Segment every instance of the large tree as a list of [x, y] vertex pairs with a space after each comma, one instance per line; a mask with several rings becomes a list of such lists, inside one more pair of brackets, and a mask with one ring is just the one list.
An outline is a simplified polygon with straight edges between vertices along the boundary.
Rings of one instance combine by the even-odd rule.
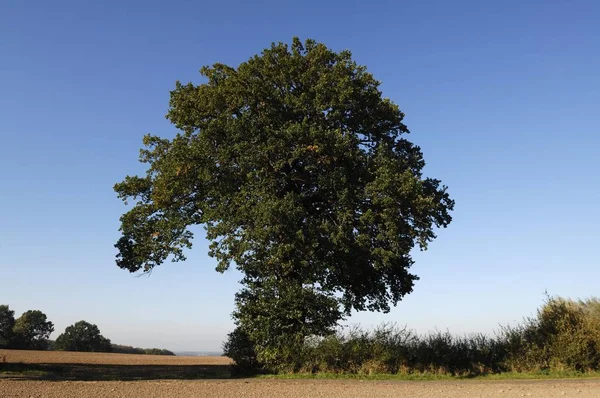
[[9, 305], [0, 305], [0, 348], [10, 348], [13, 338], [13, 330], [15, 322], [14, 311], [10, 310]]
[[101, 335], [99, 328], [95, 325], [82, 320], [66, 328], [64, 333], [58, 336], [55, 343], [56, 350], [73, 351], [96, 352], [111, 352], [112, 348], [110, 340]]
[[47, 349], [49, 336], [54, 330], [54, 326], [52, 322], [47, 320], [47, 316], [42, 312], [38, 310], [28, 310], [21, 315], [15, 322], [13, 330], [14, 338], [14, 344], [15, 348], [26, 349], [36, 349], [40, 350]]
[[363, 67], [353, 62], [350, 51], [335, 52], [316, 42], [294, 39], [291, 46], [277, 43], [235, 68], [220, 63], [200, 70], [207, 81], [199, 85], [177, 83], [172, 93], [167, 118], [181, 131], [172, 139], [146, 135], [139, 160], [148, 165], [146, 176], [128, 176], [114, 187], [121, 199], [137, 201], [121, 218], [121, 236], [116, 245], [118, 266], [132, 272], [149, 272], [169, 258], [174, 261], [185, 260], [184, 249], [192, 247], [190, 226], [203, 225], [211, 242], [209, 254], [218, 260], [217, 270], [223, 272], [233, 264], [243, 273], [242, 289], [237, 295], [234, 317], [243, 334], [255, 345], [262, 361], [277, 362], [283, 348], [312, 334], [327, 335], [341, 318], [353, 310], [387, 311], [413, 289], [417, 276], [411, 273], [411, 250], [417, 245], [423, 250], [435, 236], [434, 227], [446, 227], [454, 204], [439, 180], [422, 176], [425, 163], [420, 148], [403, 137], [410, 131], [403, 123], [404, 115], [393, 101], [382, 97], [378, 81]]

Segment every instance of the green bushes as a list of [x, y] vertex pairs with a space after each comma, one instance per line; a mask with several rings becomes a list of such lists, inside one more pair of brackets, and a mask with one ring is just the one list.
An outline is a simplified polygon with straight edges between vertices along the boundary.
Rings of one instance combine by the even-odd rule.
[[305, 351], [307, 362], [305, 368], [315, 372], [367, 374], [426, 373], [434, 373], [460, 375], [486, 373], [498, 370], [497, 358], [502, 356], [502, 349], [495, 340], [482, 335], [475, 335], [463, 337], [456, 337], [447, 332], [437, 332], [424, 336], [419, 336], [406, 329], [385, 325], [372, 332], [368, 332], [355, 328], [346, 333], [341, 333], [307, 344]]
[[563, 370], [588, 371], [600, 369], [600, 307], [598, 299], [591, 299], [583, 301], [576, 301], [559, 298], [550, 298], [538, 311], [536, 317], [527, 319], [524, 325], [511, 329], [506, 327], [503, 337], [508, 348], [505, 364], [508, 369], [515, 371], [548, 370]]
[[253, 344], [248, 336], [240, 327], [236, 327], [232, 332], [228, 334], [228, 339], [223, 345], [223, 355], [232, 359], [235, 363], [235, 367], [240, 373], [251, 372], [260, 372], [264, 366], [258, 361], [256, 352]]
[[409, 330], [390, 325], [384, 325], [370, 332], [355, 328], [323, 337], [313, 336], [298, 344], [291, 343], [287, 350], [298, 354], [276, 367], [267, 366], [256, 359], [251, 341], [238, 330], [233, 332], [224, 346], [225, 354], [230, 356], [242, 370], [259, 369], [274, 372], [375, 374], [428, 373], [469, 376], [503, 372], [572, 371], [582, 372], [600, 370], [600, 299], [577, 301], [549, 297], [534, 317], [528, 318], [520, 325], [502, 328], [496, 336], [477, 334], [456, 337], [448, 332], [436, 332], [420, 336]]

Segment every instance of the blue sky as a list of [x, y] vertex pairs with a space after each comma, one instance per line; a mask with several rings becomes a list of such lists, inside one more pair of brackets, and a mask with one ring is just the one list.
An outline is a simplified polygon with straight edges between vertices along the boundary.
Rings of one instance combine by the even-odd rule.
[[437, 328], [458, 333], [492, 331], [500, 324], [517, 321], [533, 313], [547, 292], [575, 298], [597, 294], [600, 272], [598, 250], [600, 145], [598, 105], [600, 101], [599, 3], [595, 1], [325, 1], [238, 1], [222, 2], [178, 1], [5, 1], [0, 4], [0, 299], [19, 314], [28, 309], [42, 309], [57, 326], [53, 337], [80, 318], [98, 324], [103, 334], [117, 343], [185, 350], [217, 350], [232, 325], [230, 314], [240, 275], [233, 271], [222, 275], [214, 271], [215, 261], [207, 256], [207, 243], [200, 232], [186, 263], [169, 263], [155, 270], [150, 277], [137, 277], [117, 268], [114, 261], [119, 215], [126, 209], [111, 189], [115, 181], [144, 170], [136, 160], [144, 133], [170, 136], [176, 132], [164, 117], [175, 80], [200, 82], [199, 67], [216, 62], [237, 65], [276, 41], [290, 42], [293, 36], [316, 39], [337, 50], [347, 49], [382, 82], [382, 92], [401, 106], [413, 141], [421, 145], [427, 161], [426, 174], [443, 180], [456, 202], [453, 222], [425, 252], [417, 252], [414, 270], [421, 278], [413, 293], [388, 314], [356, 314], [348, 322], [370, 326], [394, 321], [423, 332]]

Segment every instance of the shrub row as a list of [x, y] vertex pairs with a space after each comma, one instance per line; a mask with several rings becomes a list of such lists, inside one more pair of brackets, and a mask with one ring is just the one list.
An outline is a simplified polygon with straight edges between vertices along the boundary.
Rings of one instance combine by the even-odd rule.
[[238, 329], [231, 333], [224, 347], [225, 355], [232, 357], [241, 371], [294, 372], [317, 372], [363, 374], [431, 373], [467, 376], [503, 372], [532, 372], [548, 370], [585, 372], [600, 370], [600, 301], [596, 298], [580, 301], [549, 297], [533, 317], [527, 318], [521, 325], [504, 327], [494, 336], [479, 334], [456, 336], [446, 332], [436, 332], [425, 335], [419, 335], [405, 328], [400, 328], [394, 325], [384, 325], [372, 331], [366, 331], [356, 327], [328, 336], [307, 338], [301, 347], [283, 347], [281, 348], [298, 354], [294, 356], [278, 356], [289, 360], [266, 364], [258, 362], [253, 351], [253, 343]]

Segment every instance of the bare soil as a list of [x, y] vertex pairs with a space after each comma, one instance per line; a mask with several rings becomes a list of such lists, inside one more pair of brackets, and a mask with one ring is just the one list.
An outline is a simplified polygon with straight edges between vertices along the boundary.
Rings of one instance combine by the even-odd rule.
[[231, 360], [225, 357], [173, 356], [75, 352], [45, 351], [0, 350], [0, 372], [4, 374], [3, 379], [8, 375], [23, 375], [33, 379], [40, 379], [82, 381], [117, 381], [171, 379], [231, 379]]
[[356, 397], [372, 398], [405, 396], [419, 398], [441, 397], [454, 398], [477, 397], [537, 397], [544, 398], [563, 397], [600, 398], [600, 381], [585, 380], [549, 381], [479, 382], [468, 381], [454, 382], [372, 382], [329, 380], [266, 380], [192, 381], [188, 380], [120, 382], [102, 381], [97, 382], [42, 381], [6, 380], [0, 379], [0, 397], [6, 398], [29, 397], [61, 398], [74, 397], [246, 397], [250, 398], [269, 397], [325, 397], [329, 398]]
[[17, 363], [38, 364], [42, 363], [65, 364], [90, 364], [113, 365], [228, 365], [232, 362], [229, 358], [216, 356], [173, 356], [106, 353], [65, 352], [63, 351], [38, 351], [16, 350], [6, 350], [0, 349], [0, 363], [2, 363], [4, 358], [6, 363]]
[[[419, 398], [440, 397], [448, 398], [479, 397], [566, 397], [595, 398], [600, 397], [600, 380], [587, 379], [528, 381], [471, 381], [417, 382], [395, 381], [241, 379], [228, 380], [224, 379], [187, 380], [196, 376], [211, 376], [210, 369], [228, 369], [230, 362], [226, 357], [180, 357], [109, 354], [19, 351], [0, 350], [0, 369], [15, 365], [44, 367], [62, 370], [58, 377], [53, 379], [28, 373], [17, 376], [6, 374], [0, 379], [0, 398], [33, 397], [57, 398], [78, 397], [209, 397], [325, 397], [329, 398], [362, 397], [373, 398], [406, 396]], [[188, 373], [184, 370], [176, 371], [172, 378], [168, 375], [173, 369], [209, 369], [208, 373]], [[116, 380], [107, 379], [103, 372]], [[169, 380], [156, 380], [164, 378], [165, 372]]]

